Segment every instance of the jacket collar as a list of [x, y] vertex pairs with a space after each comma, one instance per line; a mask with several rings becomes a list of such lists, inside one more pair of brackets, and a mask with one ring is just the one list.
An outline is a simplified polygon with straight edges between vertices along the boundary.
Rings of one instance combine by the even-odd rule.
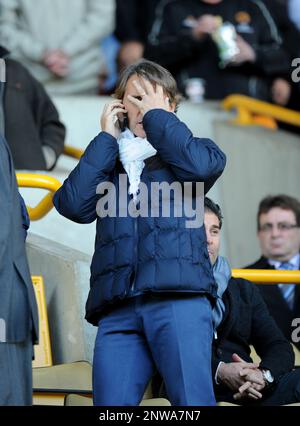
[[261, 257], [253, 266], [252, 264], [252, 268], [259, 269], [276, 269], [271, 265], [270, 265], [267, 258], [263, 256], [261, 256]]
[[[263, 256], [261, 256], [261, 258], [254, 264], [257, 269], [275, 269], [274, 266], [269, 263], [267, 258]], [[300, 263], [299, 265], [299, 270], [300, 268]]]

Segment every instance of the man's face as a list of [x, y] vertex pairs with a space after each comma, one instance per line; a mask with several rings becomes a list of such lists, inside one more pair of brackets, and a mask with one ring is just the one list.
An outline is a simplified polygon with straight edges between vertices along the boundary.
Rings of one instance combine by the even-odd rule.
[[[129, 126], [130, 130], [138, 137], [145, 138], [146, 134], [144, 130], [142, 122], [143, 116], [140, 111], [139, 108], [128, 100], [127, 96], [130, 95], [140, 100], [141, 99], [140, 95], [137, 90], [133, 83], [134, 80], [138, 81], [143, 88], [145, 87], [143, 83], [143, 79], [135, 74], [130, 77], [127, 82], [123, 100], [123, 103], [127, 111]], [[170, 105], [169, 111], [174, 111], [174, 107]]]
[[296, 221], [295, 213], [291, 210], [286, 210], [279, 207], [274, 207], [267, 212], [260, 215], [259, 220], [259, 227], [258, 236], [263, 256], [270, 259], [281, 261], [288, 261], [299, 252], [300, 246], [300, 227], [295, 227]]
[[215, 263], [219, 254], [220, 246], [220, 226], [218, 217], [210, 211], [205, 211], [204, 218], [204, 223], [206, 232], [208, 252], [212, 265]]

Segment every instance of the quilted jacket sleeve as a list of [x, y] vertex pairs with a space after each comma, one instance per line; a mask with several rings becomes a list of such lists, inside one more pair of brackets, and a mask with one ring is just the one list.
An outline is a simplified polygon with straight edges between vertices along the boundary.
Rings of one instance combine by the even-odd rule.
[[270, 370], [276, 381], [284, 374], [292, 370], [294, 366], [295, 359], [291, 344], [286, 340], [281, 331], [271, 316], [265, 303], [257, 287], [253, 285], [252, 310], [252, 326], [251, 341], [257, 353], [261, 359], [260, 368]]
[[23, 198], [19, 192], [19, 197], [20, 201], [22, 218], [22, 226], [24, 230], [24, 240], [26, 240], [27, 234], [27, 232], [30, 226], [30, 220], [28, 212]]
[[179, 181], [184, 182], [205, 182], [205, 193], [211, 188], [217, 179], [222, 173], [225, 167], [226, 161], [226, 156], [214, 142], [209, 139], [194, 137], [191, 132], [185, 124], [179, 120], [175, 114], [159, 109], [154, 109], [146, 113], [143, 120], [143, 124], [149, 141], [157, 150], [162, 159], [171, 166]]
[[60, 214], [75, 222], [82, 223], [91, 223], [97, 218], [96, 205], [100, 197], [96, 192], [97, 187], [100, 183], [109, 181], [109, 174], [113, 171], [118, 153], [118, 145], [116, 139], [106, 132], [101, 132], [89, 145], [75, 168], [64, 182], [62, 186], [56, 193], [53, 201], [56, 208]]

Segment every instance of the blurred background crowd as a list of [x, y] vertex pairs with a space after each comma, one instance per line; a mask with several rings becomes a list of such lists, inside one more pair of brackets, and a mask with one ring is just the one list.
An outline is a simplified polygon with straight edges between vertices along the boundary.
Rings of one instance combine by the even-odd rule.
[[[7, 91], [0, 96], [4, 106], [1, 129], [10, 144], [17, 169], [52, 169], [62, 151], [64, 131], [51, 100], [52, 95], [110, 95], [114, 90], [119, 73], [124, 67], [143, 57], [157, 62], [170, 70], [176, 79], [182, 94], [186, 99], [196, 102], [207, 100], [221, 100], [231, 94], [241, 94], [295, 110], [300, 110], [300, 85], [299, 81], [300, 51], [300, 2], [296, 0], [76, 0], [70, 1], [62, 0], [0, 0], [0, 58], [7, 59]], [[18, 138], [26, 130], [32, 145], [19, 150]], [[16, 106], [21, 115], [18, 128], [14, 127]], [[280, 126], [299, 133], [299, 127], [284, 124]], [[28, 150], [33, 153], [33, 158], [26, 160]], [[25, 99], [19, 96], [26, 85]], [[42, 137], [42, 145], [38, 140]]]
[[[300, 5], [298, 0], [108, 0], [74, 0], [70, 2], [62, 0], [0, 0], [0, 25], [1, 45], [10, 52], [10, 57], [19, 60], [38, 81], [42, 83], [50, 94], [110, 94], [114, 89], [117, 77], [123, 67], [143, 57], [157, 62], [168, 68], [175, 76], [183, 94], [188, 97], [187, 89], [190, 78], [202, 79], [204, 99], [221, 99], [232, 93], [239, 93], [293, 108], [299, 108], [299, 84], [292, 82], [292, 60], [300, 56]], [[236, 52], [224, 62], [220, 61], [220, 52], [216, 35], [222, 25], [231, 23], [236, 34]], [[225, 42], [230, 43], [230, 34]]]

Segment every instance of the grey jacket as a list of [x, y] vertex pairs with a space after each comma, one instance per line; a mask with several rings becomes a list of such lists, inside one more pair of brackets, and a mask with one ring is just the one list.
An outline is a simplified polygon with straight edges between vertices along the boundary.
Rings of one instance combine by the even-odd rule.
[[[19, 60], [33, 75], [39, 81], [43, 84], [50, 95], [66, 95], [92, 92], [96, 93], [99, 85], [98, 78], [99, 74], [105, 71], [105, 59], [100, 46], [101, 40], [114, 31], [114, 22], [115, 0], [45, 0], [41, 1], [23, 0], [1, 0], [0, 27], [0, 39], [2, 44], [11, 51], [13, 58]], [[54, 49], [60, 49], [66, 53], [71, 61], [69, 65], [70, 73], [64, 78], [57, 78], [43, 63], [45, 52]]]
[[26, 341], [31, 334], [33, 342], [36, 342], [38, 337], [38, 315], [34, 291], [29, 270], [25, 249], [24, 233], [24, 229], [22, 225], [22, 216], [20, 200], [13, 164], [9, 148], [4, 138], [0, 134], [0, 308], [1, 340], [11, 343], [21, 342]]

